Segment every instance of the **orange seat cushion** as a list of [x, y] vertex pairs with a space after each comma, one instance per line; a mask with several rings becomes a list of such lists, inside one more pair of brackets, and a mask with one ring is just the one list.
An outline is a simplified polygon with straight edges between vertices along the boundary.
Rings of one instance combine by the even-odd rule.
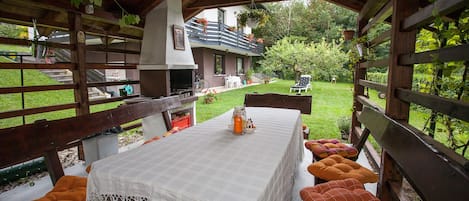
[[362, 183], [373, 183], [378, 181], [378, 175], [370, 170], [351, 160], [345, 158], [339, 155], [333, 155], [314, 163], [308, 166], [308, 171], [315, 176], [328, 181], [334, 180], [338, 180], [350, 178], [354, 178], [358, 180]]
[[56, 201], [60, 200], [75, 201], [86, 201], [86, 186], [87, 180], [85, 177], [71, 176], [62, 176], [57, 182], [52, 190], [43, 197], [36, 200], [37, 201]]
[[311, 140], [305, 143], [305, 147], [311, 151], [315, 156], [321, 158], [325, 158], [331, 155], [338, 154], [344, 157], [348, 158], [352, 158], [357, 156], [358, 155], [358, 151], [356, 148], [348, 146], [335, 139], [322, 139], [320, 140]]
[[359, 181], [350, 177], [349, 179], [342, 180], [330, 181], [326, 183], [319, 184], [313, 187], [308, 187], [304, 188], [300, 191], [300, 195], [303, 201], [379, 201], [379, 199], [374, 196], [370, 193], [364, 189], [363, 184]]

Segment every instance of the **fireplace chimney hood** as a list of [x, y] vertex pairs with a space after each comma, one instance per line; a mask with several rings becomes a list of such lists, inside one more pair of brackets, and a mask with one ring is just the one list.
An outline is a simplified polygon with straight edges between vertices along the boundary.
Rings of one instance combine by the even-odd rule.
[[[139, 70], [169, 70], [192, 69], [197, 69], [198, 66], [195, 64], [192, 52], [187, 35], [184, 28], [185, 26], [182, 13], [182, 1], [178, 0], [165, 0], [148, 13], [145, 19], [144, 35], [142, 42], [140, 60], [138, 67]], [[174, 34], [174, 27], [182, 28], [182, 36], [181, 33], [181, 29], [177, 30], [177, 34]]]

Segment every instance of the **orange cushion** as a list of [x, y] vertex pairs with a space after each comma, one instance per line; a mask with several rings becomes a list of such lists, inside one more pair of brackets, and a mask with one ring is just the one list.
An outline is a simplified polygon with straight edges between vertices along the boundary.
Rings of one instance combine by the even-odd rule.
[[338, 180], [350, 178], [354, 178], [358, 180], [363, 183], [373, 183], [378, 181], [378, 175], [370, 170], [351, 160], [345, 158], [339, 155], [333, 155], [312, 164], [308, 166], [308, 171], [315, 176], [328, 181], [334, 180]]
[[332, 181], [325, 183], [319, 184], [313, 187], [308, 187], [304, 188], [300, 191], [300, 195], [303, 201], [379, 201], [379, 199], [374, 196], [370, 193], [364, 189], [363, 184], [359, 181], [350, 177], [349, 179], [340, 180]]
[[358, 156], [358, 152], [356, 148], [348, 146], [345, 144], [339, 142], [341, 141], [334, 139], [323, 139], [319, 140], [311, 140], [305, 143], [305, 147], [311, 151], [317, 157], [321, 158], [325, 158], [329, 156], [334, 154], [338, 154], [344, 157], [348, 158], [352, 158]]
[[56, 201], [60, 200], [75, 201], [86, 201], [86, 186], [87, 180], [85, 177], [71, 176], [62, 176], [57, 182], [52, 190], [43, 197], [36, 200], [37, 201]]

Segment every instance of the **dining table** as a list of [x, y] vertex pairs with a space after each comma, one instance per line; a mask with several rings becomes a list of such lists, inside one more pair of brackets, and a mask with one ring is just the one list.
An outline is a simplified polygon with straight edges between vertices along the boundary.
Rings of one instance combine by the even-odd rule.
[[240, 135], [233, 134], [230, 127], [233, 110], [164, 138], [112, 156], [93, 162], [87, 181], [87, 201], [101, 200], [112, 201], [117, 200], [154, 201], [158, 200], [169, 201], [183, 200], [188, 201], [285, 201], [292, 200], [292, 193], [295, 170], [303, 156], [303, 143], [301, 114], [299, 110], [262, 107], [246, 107], [246, 116], [251, 119], [256, 128], [253, 132]]

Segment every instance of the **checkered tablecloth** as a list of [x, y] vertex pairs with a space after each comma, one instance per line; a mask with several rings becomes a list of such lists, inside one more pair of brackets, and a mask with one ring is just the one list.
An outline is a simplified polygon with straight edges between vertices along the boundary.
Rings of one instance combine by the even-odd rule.
[[247, 116], [253, 120], [257, 127], [254, 133], [240, 136], [232, 134], [228, 127], [232, 115], [232, 111], [168, 137], [137, 148], [93, 163], [91, 172], [88, 177], [87, 190], [87, 200], [162, 200], [171, 201], [176, 200], [193, 201], [247, 201], [251, 200], [280, 201], [286, 201], [291, 199], [295, 168], [303, 155], [300, 111], [296, 110], [267, 108], [247, 108]]

